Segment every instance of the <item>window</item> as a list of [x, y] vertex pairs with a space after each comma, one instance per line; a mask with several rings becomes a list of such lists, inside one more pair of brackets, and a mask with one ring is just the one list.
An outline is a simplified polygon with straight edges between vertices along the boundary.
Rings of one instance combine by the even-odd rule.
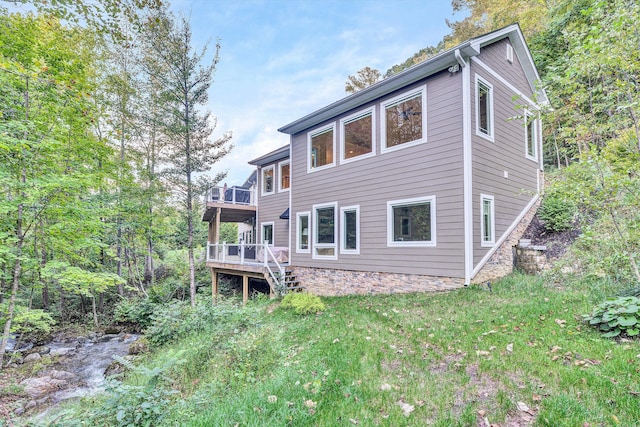
[[435, 196], [417, 198], [393, 201], [387, 202], [387, 212], [388, 246], [436, 246], [435, 229]]
[[320, 205], [314, 205], [313, 209], [314, 219], [313, 217], [314, 229], [314, 237], [313, 258], [320, 259], [337, 259], [336, 245], [337, 227], [336, 215], [337, 203]]
[[297, 238], [296, 253], [310, 253], [309, 239], [310, 231], [309, 216], [310, 216], [309, 212], [299, 212], [296, 214], [297, 234]]
[[359, 206], [341, 207], [341, 227], [340, 232], [341, 247], [340, 252], [344, 254], [359, 254], [360, 227]]
[[279, 163], [279, 178], [280, 176], [279, 185], [279, 192], [286, 191], [290, 188], [290, 163], [288, 160], [283, 162]]
[[493, 141], [493, 89], [491, 85], [480, 78], [476, 74], [476, 134], [492, 141]]
[[411, 146], [426, 141], [426, 86], [422, 86], [419, 90], [390, 99], [382, 104], [381, 130], [384, 143], [382, 149], [383, 152], [392, 150], [397, 148]]
[[481, 194], [481, 246], [493, 246], [495, 242], [495, 231], [494, 208], [494, 200], [493, 196]]
[[533, 160], [537, 160], [537, 121], [534, 115], [525, 111], [525, 128], [526, 150], [526, 156]]
[[274, 194], [274, 165], [271, 165], [262, 169], [262, 195]]
[[266, 223], [261, 223], [262, 233], [262, 243], [268, 243], [272, 247], [274, 243], [273, 239], [274, 233], [274, 222], [264, 222]]
[[366, 157], [375, 154], [374, 123], [374, 112], [372, 108], [364, 112], [361, 112], [341, 120], [341, 126], [343, 138], [343, 143], [341, 153], [341, 162], [346, 162]]
[[320, 170], [335, 165], [334, 153], [335, 151], [335, 138], [334, 125], [332, 125], [310, 133], [308, 135], [308, 143], [310, 156], [309, 159], [308, 170], [311, 171]]

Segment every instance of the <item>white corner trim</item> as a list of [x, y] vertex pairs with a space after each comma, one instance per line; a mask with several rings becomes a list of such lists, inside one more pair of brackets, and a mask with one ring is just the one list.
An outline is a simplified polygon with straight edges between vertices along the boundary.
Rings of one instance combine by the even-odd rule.
[[471, 76], [469, 64], [460, 56], [456, 55], [462, 67], [462, 81], [463, 93], [462, 99], [463, 121], [463, 205], [464, 227], [464, 256], [465, 285], [469, 285], [472, 277], [473, 259], [473, 198], [472, 167], [473, 169], [472, 155], [473, 143], [472, 145], [471, 106]]
[[521, 222], [523, 218], [529, 211], [537, 201], [540, 195], [536, 194], [527, 205], [510, 226], [501, 236], [496, 242], [494, 247], [488, 251], [485, 255], [479, 262], [473, 270], [472, 274], [472, 278], [477, 274], [491, 257], [500, 247], [504, 242], [509, 235], [517, 226]]
[[526, 101], [531, 107], [535, 109], [539, 109], [537, 105], [526, 95], [514, 86], [508, 81], [494, 70], [482, 61], [476, 57], [472, 57], [470, 60], [483, 68], [499, 81], [513, 92]]

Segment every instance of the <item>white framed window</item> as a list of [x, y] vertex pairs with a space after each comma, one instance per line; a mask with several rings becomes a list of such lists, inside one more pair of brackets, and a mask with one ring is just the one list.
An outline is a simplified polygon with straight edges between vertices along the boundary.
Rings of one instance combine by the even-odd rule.
[[537, 146], [538, 134], [537, 129], [538, 121], [533, 113], [526, 111], [524, 116], [525, 120], [524, 126], [525, 128], [526, 154], [526, 157], [532, 160], [537, 161]]
[[494, 141], [494, 123], [493, 86], [476, 74], [475, 78], [476, 94], [476, 134], [491, 141]]
[[278, 166], [279, 174], [278, 187], [278, 191], [281, 192], [285, 191], [289, 191], [290, 187], [290, 160], [279, 162]]
[[494, 204], [494, 197], [490, 195], [481, 194], [480, 199], [481, 229], [481, 247], [492, 247], [495, 243], [495, 227]]
[[273, 241], [274, 237], [274, 222], [272, 221], [270, 222], [262, 222], [261, 225], [261, 242], [264, 244], [266, 241], [271, 246], [275, 245]]
[[329, 125], [312, 131], [308, 133], [308, 172], [311, 172], [324, 169], [335, 166], [335, 150], [336, 146], [335, 127], [335, 122]]
[[436, 196], [427, 196], [408, 199], [389, 201], [387, 203], [387, 246], [407, 246], [430, 247], [436, 246]]
[[274, 165], [270, 165], [261, 169], [261, 195], [267, 195], [274, 194], [275, 184], [275, 169]]
[[337, 222], [337, 201], [330, 203], [313, 205], [313, 250], [312, 257], [315, 259], [337, 259], [337, 237], [338, 233]]
[[296, 253], [310, 253], [310, 237], [311, 233], [310, 220], [310, 212], [306, 211], [307, 212], [300, 212], [296, 213]]
[[340, 125], [342, 140], [340, 155], [340, 159], [341, 163], [346, 163], [375, 155], [375, 111], [372, 106], [371, 108], [356, 113], [340, 120]]
[[340, 254], [360, 254], [360, 210], [359, 205], [355, 206], [343, 207], [340, 208]]
[[421, 143], [426, 142], [427, 122], [426, 85], [402, 94], [381, 103], [381, 132], [382, 144], [381, 151], [385, 152], [412, 146]]

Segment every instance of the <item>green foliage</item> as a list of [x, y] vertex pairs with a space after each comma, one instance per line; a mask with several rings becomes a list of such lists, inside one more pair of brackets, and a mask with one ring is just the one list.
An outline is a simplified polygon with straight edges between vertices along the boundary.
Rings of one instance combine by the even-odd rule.
[[640, 332], [640, 298], [631, 296], [627, 297], [620, 297], [606, 301], [595, 307], [592, 313], [583, 315], [583, 319], [593, 326], [597, 328], [602, 332], [604, 337], [616, 337], [620, 335], [625, 335], [631, 337], [637, 336]]
[[127, 298], [120, 300], [115, 308], [114, 317], [115, 321], [123, 323], [131, 323], [139, 325], [139, 327], [143, 329], [149, 327], [152, 322], [152, 316], [157, 306], [148, 298]]
[[[20, 334], [22, 341], [40, 343], [46, 341], [50, 336], [52, 329], [56, 322], [50, 314], [40, 309], [30, 309], [24, 306], [16, 305], [14, 313], [13, 321], [11, 325], [11, 332]], [[0, 316], [0, 329], [4, 328], [6, 321], [6, 316]], [[0, 313], [6, 313], [7, 309], [7, 303], [0, 304]]]
[[560, 196], [556, 194], [550, 194], [545, 197], [537, 213], [538, 217], [543, 221], [546, 229], [553, 232], [558, 232], [567, 230], [572, 227], [576, 211], [575, 205], [571, 202], [564, 199]]
[[314, 314], [325, 310], [326, 306], [318, 296], [305, 292], [294, 292], [286, 294], [283, 299], [280, 306], [284, 308], [290, 308], [294, 310], [296, 314], [304, 315], [309, 314]]

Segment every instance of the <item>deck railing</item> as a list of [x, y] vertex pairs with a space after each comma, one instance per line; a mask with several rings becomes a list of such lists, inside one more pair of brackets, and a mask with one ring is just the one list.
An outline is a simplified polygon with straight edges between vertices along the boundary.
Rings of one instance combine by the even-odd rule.
[[266, 268], [273, 280], [279, 283], [284, 276], [284, 268], [282, 263], [288, 262], [288, 256], [280, 252], [276, 256], [273, 249], [267, 242], [260, 244], [238, 243], [240, 244], [222, 242], [224, 243], [207, 243], [206, 261], [233, 264], [257, 266], [261, 266]]
[[232, 204], [254, 206], [256, 205], [256, 195], [255, 190], [236, 187], [224, 188], [226, 187], [213, 187], [207, 190], [205, 202], [227, 203]]

